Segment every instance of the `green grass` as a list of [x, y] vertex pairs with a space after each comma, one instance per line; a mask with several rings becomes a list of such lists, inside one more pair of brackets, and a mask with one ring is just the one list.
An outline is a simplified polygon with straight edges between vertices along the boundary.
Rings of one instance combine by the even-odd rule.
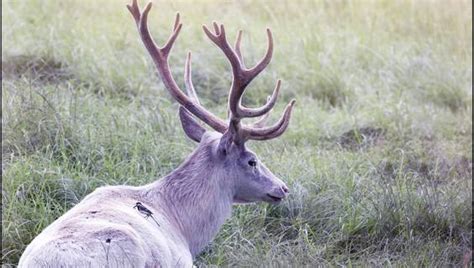
[[[150, 26], [159, 44], [168, 37], [175, 12], [179, 10], [185, 25], [171, 56], [171, 65], [177, 81], [181, 86], [186, 51], [193, 51], [193, 73], [196, 89], [206, 107], [223, 117], [226, 112], [226, 97], [230, 81], [230, 69], [222, 54], [202, 33], [201, 26], [214, 20], [225, 23], [228, 34], [244, 28], [243, 50], [248, 67], [263, 55], [265, 47], [265, 27], [270, 26], [274, 33], [275, 51], [272, 63], [249, 88], [245, 101], [249, 105], [262, 104], [280, 77], [283, 81], [282, 95], [272, 118], [276, 118], [288, 100], [295, 97], [297, 105], [288, 131], [278, 140], [249, 143], [267, 165], [290, 186], [292, 195], [279, 206], [256, 204], [237, 207], [216, 238], [196, 261], [196, 266], [359, 266], [430, 267], [461, 266], [471, 248], [472, 184], [472, 5], [470, 1], [334, 1], [218, 2], [201, 0], [193, 3], [156, 1], [150, 16]], [[164, 89], [139, 38], [132, 19], [125, 7], [126, 1], [2, 1], [2, 266], [15, 266], [23, 250], [40, 231], [98, 186], [123, 184], [138, 185], [149, 182], [171, 172], [196, 146], [187, 140], [178, 123], [177, 106]]]

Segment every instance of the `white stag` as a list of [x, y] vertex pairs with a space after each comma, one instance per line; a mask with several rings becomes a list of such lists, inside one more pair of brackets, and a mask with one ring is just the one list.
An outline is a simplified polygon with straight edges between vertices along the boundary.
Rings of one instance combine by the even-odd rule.
[[[147, 27], [147, 17], [152, 5], [148, 3], [142, 13], [135, 0], [127, 6], [136, 22], [141, 39], [152, 58], [165, 87], [180, 104], [179, 113], [182, 126], [187, 136], [200, 144], [192, 154], [172, 173], [148, 185], [138, 187], [124, 186], [110, 186], [97, 189], [69, 211], [54, 222], [32, 241], [21, 257], [18, 267], [192, 267], [194, 258], [214, 237], [225, 220], [230, 217], [233, 204], [261, 201], [279, 203], [288, 193], [288, 187], [257, 159], [256, 155], [244, 146], [247, 140], [266, 140], [278, 137], [284, 132], [288, 125], [294, 100], [289, 103], [279, 121], [271, 126], [263, 127], [261, 118], [255, 125], [241, 125], [241, 119], [261, 116], [265, 118], [275, 104], [280, 85], [279, 80], [272, 95], [264, 106], [257, 108], [248, 108], [241, 105], [241, 98], [247, 85], [270, 63], [273, 50], [272, 33], [267, 29], [268, 48], [262, 60], [252, 68], [245, 68], [240, 50], [241, 31], [234, 48], [229, 45], [223, 25], [213, 24], [214, 33], [204, 26], [204, 32], [224, 53], [232, 67], [233, 79], [228, 102], [230, 118], [228, 122], [217, 117], [201, 106], [196, 96], [191, 80], [190, 53], [187, 58], [185, 69], [187, 95], [180, 90], [172, 76], [168, 64], [169, 53], [182, 27], [177, 14], [172, 34], [166, 44], [160, 48], [155, 45]], [[207, 131], [196, 121], [194, 115], [216, 131]]]

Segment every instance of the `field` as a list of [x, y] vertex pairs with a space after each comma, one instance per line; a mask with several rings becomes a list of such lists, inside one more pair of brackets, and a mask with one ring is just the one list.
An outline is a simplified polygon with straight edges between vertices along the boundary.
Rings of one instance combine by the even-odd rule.
[[[222, 53], [202, 32], [201, 25], [217, 21], [224, 23], [231, 41], [238, 29], [244, 29], [243, 52], [248, 67], [260, 59], [266, 48], [265, 26], [272, 29], [275, 41], [275, 51], [271, 65], [248, 87], [244, 104], [254, 107], [264, 102], [278, 79], [282, 79], [282, 93], [271, 119], [275, 120], [291, 97], [297, 100], [290, 127], [280, 139], [248, 143], [268, 167], [288, 184], [292, 195], [280, 205], [256, 204], [235, 207], [232, 218], [227, 221], [216, 238], [194, 262], [199, 267], [275, 267], [354, 266], [421, 267], [471, 266], [472, 182], [472, 1], [209, 1], [154, 1], [149, 23], [157, 43], [162, 44], [168, 36], [176, 11], [180, 11], [184, 27], [169, 60], [178, 84], [182, 85], [186, 51], [193, 51], [193, 78], [197, 92], [205, 106], [222, 117], [226, 115], [227, 95], [231, 79], [230, 68]], [[43, 229], [97, 187], [107, 185], [141, 185], [167, 175], [197, 146], [184, 135], [177, 116], [177, 106], [158, 78], [151, 60], [140, 41], [133, 20], [125, 7], [126, 1], [100, 1], [6, 0], [2, 5], [2, 267], [15, 266], [25, 247]]]

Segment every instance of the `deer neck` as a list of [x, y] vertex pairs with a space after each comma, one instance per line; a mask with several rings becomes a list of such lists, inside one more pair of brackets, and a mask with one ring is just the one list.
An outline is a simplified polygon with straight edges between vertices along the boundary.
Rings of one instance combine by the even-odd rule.
[[224, 177], [225, 173], [217, 168], [213, 167], [212, 162], [198, 151], [194, 153], [179, 167], [170, 174], [149, 186], [150, 191], [147, 196], [157, 199], [151, 202], [159, 207], [179, 230], [181, 234], [187, 241], [191, 252], [194, 257], [211, 241], [227, 218], [231, 216], [233, 197], [232, 187], [226, 185], [227, 181]]

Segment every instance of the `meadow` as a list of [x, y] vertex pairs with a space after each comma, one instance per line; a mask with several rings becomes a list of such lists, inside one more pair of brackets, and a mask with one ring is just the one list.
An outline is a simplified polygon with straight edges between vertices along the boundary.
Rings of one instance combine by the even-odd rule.
[[[215, 114], [225, 117], [228, 91], [231, 79], [230, 67], [222, 53], [202, 32], [201, 25], [216, 21], [224, 23], [232, 41], [238, 29], [243, 29], [243, 54], [248, 67], [259, 60], [266, 47], [265, 27], [271, 27], [274, 36], [275, 50], [272, 62], [247, 90], [244, 103], [253, 107], [263, 103], [278, 79], [282, 79], [281, 96], [270, 120], [276, 120], [284, 106], [293, 97], [297, 101], [289, 128], [278, 140], [248, 143], [265, 164], [289, 186], [292, 195], [279, 205], [259, 204], [235, 206], [232, 217], [223, 227], [216, 238], [195, 261], [197, 267], [382, 267], [424, 267], [471, 266], [472, 218], [472, 1], [303, 1], [161, 1], [155, 1], [149, 20], [151, 30], [159, 45], [168, 37], [176, 11], [180, 12], [184, 26], [171, 55], [170, 64], [178, 84], [182, 85], [186, 51], [193, 51], [193, 79], [202, 103]], [[2, 267], [15, 267], [26, 245], [43, 229], [96, 188], [105, 185], [142, 185], [164, 176], [180, 164], [196, 145], [183, 134], [177, 115], [177, 105], [164, 88], [146, 51], [140, 41], [132, 18], [125, 6], [128, 1], [6, 0], [2, 5]]]

